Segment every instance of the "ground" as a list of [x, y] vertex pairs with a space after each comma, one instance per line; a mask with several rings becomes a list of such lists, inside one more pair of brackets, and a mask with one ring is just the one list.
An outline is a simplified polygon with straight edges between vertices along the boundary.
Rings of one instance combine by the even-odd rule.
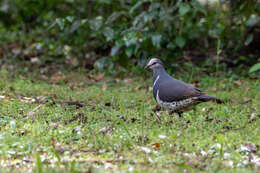
[[228, 76], [215, 77], [202, 74], [198, 75], [194, 74], [191, 81], [189, 77], [179, 77], [184, 81], [191, 82], [209, 94], [223, 99], [227, 102], [221, 105], [210, 102], [198, 105], [195, 110], [185, 113], [182, 118], [175, 115], [169, 116], [167, 112], [152, 112], [156, 104], [152, 97], [151, 87], [152, 83], [151, 78], [137, 78], [117, 79], [106, 77], [102, 74], [92, 76], [86, 72], [68, 73], [57, 73], [51, 76], [39, 75], [35, 73], [28, 74], [15, 72], [2, 68], [0, 75], [0, 154], [1, 172], [131, 172], [253, 172], [260, 169], [260, 153], [259, 149], [260, 141], [259, 129], [260, 125], [260, 80], [251, 78]]

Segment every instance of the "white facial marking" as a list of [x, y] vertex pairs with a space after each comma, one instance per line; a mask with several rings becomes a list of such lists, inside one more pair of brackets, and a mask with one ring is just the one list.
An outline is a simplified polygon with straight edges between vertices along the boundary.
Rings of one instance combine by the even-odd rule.
[[158, 75], [154, 82], [153, 86], [155, 86], [155, 85], [158, 80], [160, 76]]

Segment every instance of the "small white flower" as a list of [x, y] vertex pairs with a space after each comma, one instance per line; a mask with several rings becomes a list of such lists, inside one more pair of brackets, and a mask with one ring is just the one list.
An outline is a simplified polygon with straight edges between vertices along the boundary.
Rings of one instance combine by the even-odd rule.
[[226, 159], [230, 158], [231, 154], [230, 156], [230, 153], [224, 153], [223, 158]]
[[159, 135], [158, 137], [161, 139], [164, 139], [168, 136], [164, 135]]
[[140, 147], [140, 149], [144, 152], [148, 154], [151, 153], [151, 149], [146, 147]]
[[206, 156], [207, 154], [208, 153], [202, 150], [201, 152], [200, 152], [202, 156]]

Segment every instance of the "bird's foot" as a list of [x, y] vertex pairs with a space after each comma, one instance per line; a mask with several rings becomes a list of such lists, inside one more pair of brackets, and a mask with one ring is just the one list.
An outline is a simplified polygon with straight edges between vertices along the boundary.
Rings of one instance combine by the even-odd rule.
[[183, 112], [177, 112], [178, 115], [181, 119], [182, 115]]
[[162, 110], [161, 106], [159, 105], [157, 105], [151, 110], [156, 113], [157, 112]]
[[174, 115], [172, 114], [177, 113], [179, 117], [182, 117], [182, 113], [184, 112], [177, 112], [169, 110], [169, 112], [168, 110], [169, 115]]

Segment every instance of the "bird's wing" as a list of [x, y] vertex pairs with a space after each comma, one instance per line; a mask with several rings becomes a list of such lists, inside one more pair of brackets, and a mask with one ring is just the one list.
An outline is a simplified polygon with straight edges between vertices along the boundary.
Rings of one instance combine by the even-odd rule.
[[166, 80], [160, 84], [159, 89], [159, 98], [164, 101], [169, 102], [183, 100], [187, 98], [194, 97], [202, 95], [202, 92], [198, 89], [190, 85], [178, 80], [170, 78], [171, 79]]

